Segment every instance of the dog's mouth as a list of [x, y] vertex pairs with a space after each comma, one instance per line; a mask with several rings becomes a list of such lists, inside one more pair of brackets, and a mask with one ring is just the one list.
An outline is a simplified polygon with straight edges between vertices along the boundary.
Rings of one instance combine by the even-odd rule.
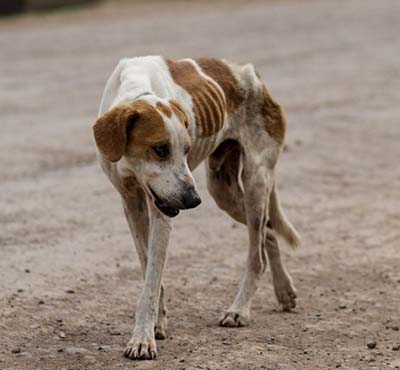
[[169, 206], [159, 197], [158, 196], [153, 189], [149, 186], [149, 189], [154, 199], [154, 203], [159, 210], [164, 214], [169, 217], [172, 218], [178, 215], [179, 214], [179, 210], [175, 208]]

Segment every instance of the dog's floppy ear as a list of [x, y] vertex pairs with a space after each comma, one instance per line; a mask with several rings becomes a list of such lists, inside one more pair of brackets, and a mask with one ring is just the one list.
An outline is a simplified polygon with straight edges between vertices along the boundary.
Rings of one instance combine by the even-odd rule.
[[128, 135], [131, 128], [135, 120], [139, 117], [139, 113], [133, 106], [126, 104], [122, 104], [115, 107], [106, 113], [97, 120], [93, 126], [93, 133], [96, 144], [99, 150], [104, 157], [106, 159], [112, 162], [116, 162], [120, 160], [124, 153], [126, 148]]
[[169, 102], [174, 112], [178, 117], [181, 121], [183, 125], [187, 128], [189, 127], [189, 119], [187, 114], [185, 110], [184, 110], [179, 102], [175, 100], [170, 100]]

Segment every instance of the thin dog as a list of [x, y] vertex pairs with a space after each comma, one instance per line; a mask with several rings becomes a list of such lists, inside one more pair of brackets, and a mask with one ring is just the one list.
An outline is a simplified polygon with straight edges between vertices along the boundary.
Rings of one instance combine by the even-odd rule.
[[279, 201], [274, 170], [284, 142], [286, 123], [284, 111], [273, 99], [252, 65], [238, 65], [222, 60], [203, 58], [174, 61], [158, 56], [149, 56], [121, 60], [107, 82], [102, 99], [98, 118], [92, 128], [100, 164], [105, 173], [120, 195], [128, 224], [138, 252], [144, 278], [144, 286], [137, 304], [136, 319], [132, 337], [128, 343], [124, 355], [132, 359], [153, 359], [157, 356], [156, 340], [166, 338], [167, 318], [162, 277], [171, 227], [171, 218], [177, 216], [180, 210], [193, 208], [202, 203], [191, 172], [205, 160], [208, 190], [218, 206], [239, 222], [248, 226], [249, 248], [245, 269], [236, 298], [220, 319], [219, 324], [228, 327], [245, 326], [249, 321], [251, 301], [269, 260], [276, 296], [283, 309], [289, 311], [295, 307], [296, 292], [290, 276], [282, 264], [275, 232], [279, 234], [294, 248], [300, 244], [299, 236], [284, 214]]

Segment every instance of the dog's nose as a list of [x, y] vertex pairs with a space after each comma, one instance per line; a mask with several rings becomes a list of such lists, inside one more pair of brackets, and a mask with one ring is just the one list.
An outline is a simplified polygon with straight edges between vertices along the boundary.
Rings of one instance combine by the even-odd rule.
[[199, 195], [195, 189], [193, 188], [184, 193], [182, 200], [183, 204], [186, 210], [187, 209], [194, 208], [201, 204], [201, 199]]

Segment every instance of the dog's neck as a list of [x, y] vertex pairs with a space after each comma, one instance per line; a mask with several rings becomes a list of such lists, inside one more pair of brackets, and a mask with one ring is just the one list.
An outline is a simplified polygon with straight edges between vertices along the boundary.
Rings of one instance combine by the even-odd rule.
[[133, 100], [134, 101], [138, 100], [139, 99], [144, 96], [153, 95], [153, 92], [152, 92], [147, 91], [143, 92], [136, 96]]
[[134, 74], [132, 75], [124, 75], [118, 90], [117, 99], [119, 103], [125, 102], [130, 103], [137, 100], [141, 97], [148, 95], [154, 95], [150, 77], [143, 74]]

